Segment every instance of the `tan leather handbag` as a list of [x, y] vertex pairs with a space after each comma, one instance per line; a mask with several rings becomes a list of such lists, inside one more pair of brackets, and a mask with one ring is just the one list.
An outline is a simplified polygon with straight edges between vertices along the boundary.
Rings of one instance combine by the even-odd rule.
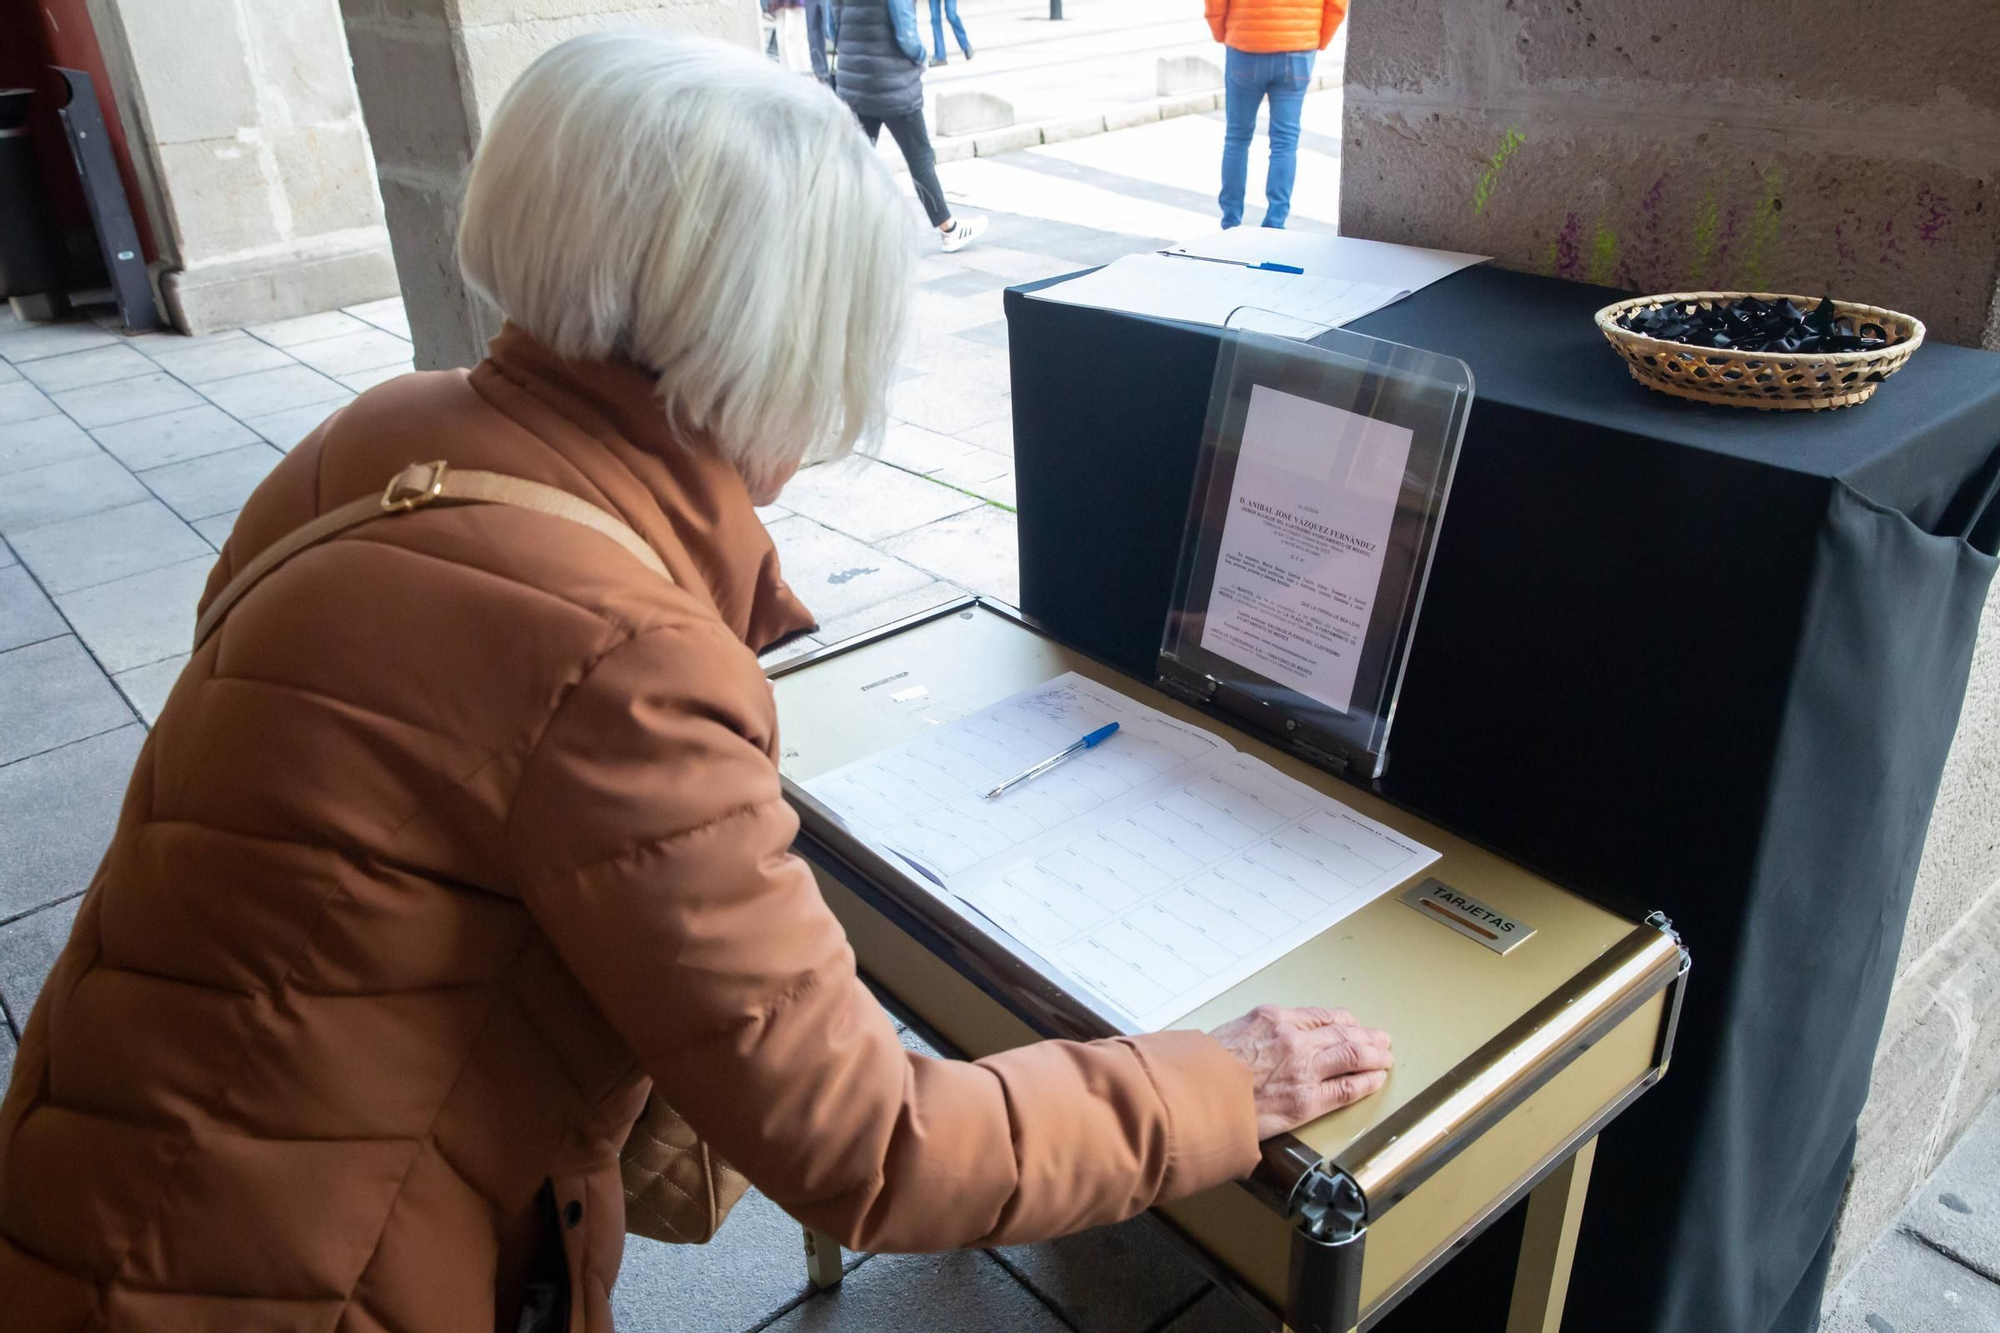
[[[264, 576], [299, 552], [366, 522], [440, 504], [489, 503], [522, 508], [575, 522], [612, 539], [657, 575], [673, 581], [658, 554], [623, 521], [579, 497], [550, 486], [498, 473], [452, 469], [445, 461], [412, 464], [392, 478], [381, 496], [358, 499], [307, 523], [261, 551], [220, 592], [196, 624], [195, 649], [207, 641], [228, 610]], [[655, 1094], [648, 1101], [620, 1154], [628, 1232], [667, 1243], [703, 1243], [713, 1237], [749, 1182], [710, 1151], [688, 1123]]]

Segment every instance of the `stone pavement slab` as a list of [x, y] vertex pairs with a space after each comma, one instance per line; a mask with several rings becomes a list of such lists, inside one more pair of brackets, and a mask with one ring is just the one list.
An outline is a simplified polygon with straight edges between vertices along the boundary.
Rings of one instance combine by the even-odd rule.
[[10, 474], [4, 487], [0, 487], [0, 533], [14, 540], [30, 529], [146, 500], [151, 494], [115, 460], [95, 448], [90, 454]]
[[933, 575], [802, 516], [792, 516], [771, 525], [768, 529], [777, 548], [786, 579], [811, 611], [822, 621], [841, 618], [933, 582]]
[[82, 902], [81, 894], [54, 905], [41, 909], [0, 926], [0, 1000], [15, 1035], [21, 1031], [60, 950], [66, 942]]
[[989, 1255], [975, 1250], [933, 1255], [875, 1255], [849, 1273], [837, 1289], [815, 1296], [770, 1326], [773, 1333], [933, 1333], [1068, 1333], [1063, 1324]]
[[151, 361], [129, 346], [115, 344], [89, 350], [66, 353], [24, 363], [20, 369], [24, 378], [51, 394], [61, 391], [154, 373], [156, 368]]
[[191, 525], [218, 553], [232, 531], [240, 510], [229, 511], [194, 521]]
[[248, 327], [247, 333], [274, 346], [283, 348], [349, 334], [364, 332], [369, 326], [367, 322], [341, 311], [331, 311]]
[[[229, 377], [203, 385], [203, 395], [230, 415], [244, 420], [313, 405], [345, 401], [352, 394], [336, 381], [304, 365], [293, 365]], [[329, 406], [321, 413], [322, 417], [333, 409]]]
[[411, 336], [403, 299], [399, 296], [346, 308], [346, 314], [407, 339]]
[[978, 498], [862, 456], [804, 469], [785, 486], [782, 499], [792, 511], [864, 542], [875, 542], [979, 505]]
[[1876, 1245], [1827, 1302], [1820, 1333], [1989, 1333], [2000, 1328], [2000, 1287], [1952, 1261], [1905, 1232], [1891, 1231]]
[[140, 474], [142, 482], [183, 519], [192, 521], [238, 510], [259, 483], [285, 455], [269, 444], [259, 441], [224, 452], [159, 467]]
[[108, 332], [87, 321], [47, 324], [38, 324], [10, 321], [0, 335], [0, 356], [18, 366], [28, 361], [69, 352], [110, 345], [121, 341], [120, 336]]
[[0, 652], [66, 634], [69, 628], [29, 572], [12, 557], [10, 551], [0, 554]]
[[1073, 1327], [1099, 1333], [1148, 1333], [1188, 1306], [1208, 1287], [1207, 1280], [1175, 1253], [1149, 1222], [1137, 1219], [1115, 1226], [1101, 1227], [1047, 1244], [1006, 1247], [994, 1252], [997, 1258]]
[[36, 385], [18, 380], [12, 383], [0, 384], [0, 425], [49, 417], [60, 410]]
[[2000, 1283], [2000, 1101], [1989, 1105], [1937, 1169], [1905, 1213], [1903, 1226], [1934, 1248], [1948, 1252], [1966, 1266]]
[[[619, 1333], [679, 1333], [683, 1330], [734, 1330], [755, 1328], [801, 1302], [814, 1291], [806, 1275], [801, 1226], [759, 1191], [752, 1190], [739, 1202], [714, 1240], [704, 1246], [665, 1245], [629, 1236], [612, 1302]], [[849, 1269], [862, 1262], [862, 1256], [848, 1256]]]
[[348, 399], [317, 403], [264, 415], [246, 418], [243, 423], [264, 439], [281, 450], [288, 452], [320, 425]]
[[145, 666], [130, 669], [113, 677], [114, 682], [148, 728], [156, 723], [170, 693], [191, 655], [183, 653]]
[[145, 730], [134, 724], [0, 767], [0, 884], [0, 922], [85, 890], [107, 846]]
[[0, 766], [123, 726], [132, 720], [132, 711], [92, 662], [75, 636], [62, 635], [0, 653]]
[[136, 472], [214, 454], [259, 440], [257, 433], [209, 403], [179, 411], [102, 428], [90, 433], [100, 445], [129, 469]]
[[181, 339], [160, 339], [147, 348], [153, 363], [186, 383], [197, 386], [220, 379], [295, 364], [294, 358], [280, 349], [241, 332], [185, 341], [198, 345], [180, 347]]
[[139, 502], [43, 526], [16, 535], [13, 543], [21, 560], [50, 594], [57, 596], [207, 554], [207, 543], [166, 505], [150, 497]]
[[964, 589], [945, 581], [936, 581], [872, 605], [846, 616], [823, 621], [813, 637], [823, 644], [833, 644], [916, 614], [965, 595]]
[[1014, 513], [989, 505], [963, 513], [882, 543], [886, 553], [955, 583], [999, 598], [1011, 605], [1019, 603], [1018, 542]]
[[57, 413], [32, 420], [12, 422], [0, 421], [0, 476], [94, 454], [98, 449], [89, 435], [69, 417]]
[[333, 337], [289, 345], [290, 356], [326, 375], [339, 376], [395, 364], [410, 359], [411, 343], [385, 331], [364, 325], [360, 329]]
[[201, 405], [202, 397], [193, 390], [166, 373], [154, 373], [51, 394], [51, 400], [80, 425], [92, 429]]
[[188, 651], [196, 618], [195, 609], [216, 558], [206, 548], [198, 557], [56, 597], [57, 605], [105, 671], [115, 674]]

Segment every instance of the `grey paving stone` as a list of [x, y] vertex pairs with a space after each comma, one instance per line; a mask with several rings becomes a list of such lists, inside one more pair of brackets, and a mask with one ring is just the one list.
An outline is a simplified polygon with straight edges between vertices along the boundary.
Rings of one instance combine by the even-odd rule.
[[819, 620], [838, 619], [932, 582], [932, 576], [913, 566], [799, 515], [770, 525], [769, 532], [777, 548], [786, 579]]
[[352, 395], [343, 385], [304, 365], [292, 365], [214, 381], [202, 386], [201, 394], [229, 414], [247, 422], [251, 419], [310, 405], [344, 401]]
[[26, 568], [0, 557], [0, 584], [0, 652], [69, 633], [68, 627]]
[[947, 435], [1009, 415], [1011, 410], [1010, 396], [1002, 389], [968, 384], [963, 376], [944, 370], [921, 375], [893, 386], [890, 395], [889, 409], [892, 416]]
[[1890, 1232], [1873, 1247], [1826, 1304], [1820, 1333], [1989, 1333], [2000, 1328], [2000, 1287], [1901, 1232]]
[[0, 429], [0, 476], [98, 453], [97, 445], [86, 432], [68, 417], [56, 413], [30, 421], [9, 423]]
[[18, 382], [23, 378], [20, 373], [10, 362], [0, 359], [0, 384], [5, 384]]
[[19, 563], [11, 548], [4, 540], [0, 538], [0, 568], [7, 568]]
[[240, 509], [231, 511], [197, 520], [191, 525], [213, 548], [219, 552], [232, 531]]
[[961, 269], [918, 283], [919, 290], [950, 296], [972, 296], [991, 291], [997, 291], [1008, 285], [1008, 280], [998, 275], [981, 271]]
[[883, 542], [882, 551], [938, 576], [1014, 605], [1019, 601], [1018, 541], [1015, 514], [990, 505], [984, 505]]
[[1097, 1333], [1146, 1333], [1189, 1304], [1208, 1284], [1206, 1279], [1170, 1248], [1149, 1223], [1137, 1219], [1115, 1226], [1097, 1228], [1043, 1245], [1004, 1247], [994, 1254], [1074, 1327]]
[[308, 405], [264, 416], [247, 418], [245, 424], [267, 441], [287, 453], [321, 424], [342, 405], [341, 401]]
[[346, 308], [345, 313], [407, 339], [410, 333], [404, 300], [399, 296]]
[[211, 551], [205, 540], [158, 500], [149, 497], [137, 503], [36, 528], [17, 535], [13, 542], [21, 559], [52, 595], [61, 595], [207, 554]]
[[132, 720], [132, 711], [73, 635], [67, 634], [0, 653], [0, 764], [6, 764], [123, 726]]
[[149, 470], [141, 475], [142, 482], [184, 519], [194, 520], [238, 510], [253, 490], [285, 455], [270, 444], [259, 441], [239, 448]]
[[104, 668], [115, 674], [163, 660], [188, 650], [196, 618], [195, 608], [216, 558], [206, 552], [201, 557], [57, 597], [57, 605]]
[[949, 582], [935, 581], [850, 614], [821, 624], [814, 637], [827, 644], [838, 643], [908, 616], [913, 615], [964, 595], [964, 590]]
[[20, 370], [24, 377], [49, 393], [146, 375], [155, 369], [149, 360], [131, 347], [114, 344], [88, 350], [65, 353], [24, 363]]
[[414, 361], [406, 358], [402, 361], [362, 371], [336, 376], [341, 383], [358, 394], [381, 383], [414, 371]]
[[0, 921], [77, 894], [87, 887], [109, 841], [145, 731], [138, 723], [0, 767]]
[[52, 416], [60, 409], [35, 385], [22, 381], [0, 385], [0, 426]]
[[958, 439], [905, 422], [892, 422], [886, 430], [880, 446], [872, 456], [887, 464], [915, 473], [927, 475], [954, 463], [962, 462], [973, 454], [974, 448]]
[[862, 456], [804, 469], [786, 485], [781, 497], [788, 509], [865, 542], [875, 542], [969, 508], [979, 502], [961, 492]]
[[1215, 1288], [1195, 1303], [1188, 1311], [1164, 1327], [1160, 1333], [1267, 1333], [1265, 1326], [1228, 1293]]
[[103, 428], [91, 432], [97, 442], [129, 468], [140, 471], [213, 454], [259, 440], [257, 433], [211, 404], [204, 403], [188, 409]]
[[[681, 1333], [681, 1329], [732, 1330], [752, 1328], [802, 1298], [812, 1289], [806, 1275], [801, 1226], [762, 1194], [753, 1190], [739, 1202], [714, 1240], [704, 1246], [663, 1245], [628, 1235], [623, 1263], [612, 1296], [614, 1318], [620, 1333]], [[860, 1263], [860, 1256], [850, 1256], [849, 1264]]]
[[754, 511], [760, 522], [767, 526], [790, 515], [790, 511], [781, 506], [774, 504], [756, 508]]
[[972, 342], [1002, 349], [1008, 348], [1008, 329], [1005, 320], [998, 320], [985, 324], [977, 325], [959, 331], [955, 336]]
[[412, 360], [412, 344], [408, 341], [374, 327], [364, 327], [359, 330], [329, 338], [290, 345], [287, 350], [300, 361], [329, 376], [345, 375]]
[[369, 325], [351, 315], [336, 311], [331, 311], [248, 327], [248, 333], [275, 346], [285, 347], [365, 330]]
[[816, 1295], [771, 1326], [773, 1333], [826, 1333], [833, 1330], [880, 1333], [1066, 1333], [1064, 1325], [992, 1258], [982, 1253], [962, 1251], [936, 1255], [886, 1255], [873, 1257], [848, 1274], [842, 1284], [832, 1291]]
[[137, 502], [151, 494], [113, 458], [99, 451], [89, 455], [10, 474], [0, 490], [0, 530], [11, 539], [33, 528]]
[[0, 1090], [10, 1085], [16, 1050], [15, 1035], [7, 1025], [0, 1023]]
[[70, 933], [83, 899], [80, 895], [15, 919], [0, 928], [0, 999], [16, 1029], [24, 1026], [44, 983]]
[[92, 429], [183, 410], [201, 404], [202, 398], [191, 388], [164, 372], [132, 378], [53, 394], [53, 400], [80, 425]]
[[108, 345], [120, 341], [119, 337], [86, 320], [47, 324], [19, 323], [9, 326], [4, 334], [0, 334], [0, 358], [19, 364], [35, 359]]
[[114, 682], [143, 721], [149, 728], [156, 723], [169, 696], [191, 654], [183, 653], [174, 657], [123, 672], [113, 678]]
[[1990, 1103], [1931, 1177], [1904, 1216], [1903, 1225], [1985, 1273], [2000, 1274], [2000, 1099]]
[[162, 369], [193, 386], [235, 376], [297, 363], [287, 352], [239, 331], [234, 336], [205, 340], [198, 346], [148, 349], [152, 359]]
[[1015, 452], [1011, 413], [1007, 416], [960, 431], [955, 438], [962, 442], [1012, 459]]

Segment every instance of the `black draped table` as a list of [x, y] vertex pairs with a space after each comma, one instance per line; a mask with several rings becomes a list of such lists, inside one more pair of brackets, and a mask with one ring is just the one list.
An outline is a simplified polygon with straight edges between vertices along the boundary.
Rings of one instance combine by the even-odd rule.
[[[1476, 375], [1476, 395], [1396, 718], [1383, 794], [1615, 907], [1668, 912], [1696, 960], [1672, 1072], [1605, 1135], [1596, 1163], [1565, 1326], [1569, 1329], [1794, 1333], [1813, 1325], [1926, 826], [1960, 707], [2000, 526], [2000, 356], [1932, 343], [1866, 405], [1828, 413], [1760, 412], [1679, 402], [1638, 386], [1590, 319], [1618, 292], [1476, 267], [1352, 325], [1356, 331], [1464, 359]], [[1023, 607], [1058, 636], [1147, 679], [1159, 653], [1218, 343], [1218, 331], [1031, 299], [1033, 286], [1008, 291]], [[1392, 1329], [1498, 1327], [1487, 1282], [1438, 1280], [1389, 1319]], [[1504, 1224], [1453, 1264], [1463, 1278], [1512, 1259]]]

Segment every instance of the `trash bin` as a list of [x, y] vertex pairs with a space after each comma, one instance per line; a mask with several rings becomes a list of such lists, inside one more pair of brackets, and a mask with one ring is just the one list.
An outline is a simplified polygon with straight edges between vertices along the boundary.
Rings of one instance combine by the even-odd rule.
[[0, 88], [0, 298], [63, 292], [62, 245], [36, 151], [29, 118], [35, 92], [29, 88]]

